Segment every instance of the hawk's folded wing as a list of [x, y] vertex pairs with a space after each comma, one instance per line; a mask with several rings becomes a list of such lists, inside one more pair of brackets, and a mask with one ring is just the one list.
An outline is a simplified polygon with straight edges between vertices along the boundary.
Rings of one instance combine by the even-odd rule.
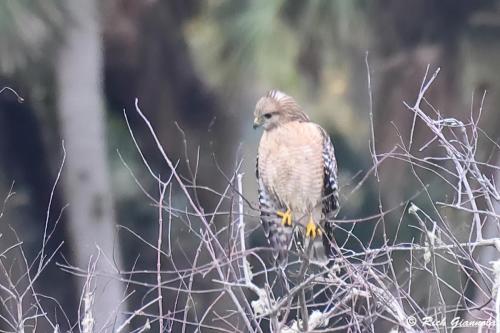
[[323, 190], [323, 199], [322, 210], [325, 219], [323, 227], [325, 231], [323, 238], [323, 243], [328, 256], [332, 256], [332, 241], [334, 237], [334, 228], [333, 224], [330, 220], [335, 217], [339, 209], [338, 187], [337, 176], [337, 165], [333, 145], [329, 136], [325, 130], [321, 129], [323, 137], [323, 156], [324, 166], [323, 183], [324, 181]]

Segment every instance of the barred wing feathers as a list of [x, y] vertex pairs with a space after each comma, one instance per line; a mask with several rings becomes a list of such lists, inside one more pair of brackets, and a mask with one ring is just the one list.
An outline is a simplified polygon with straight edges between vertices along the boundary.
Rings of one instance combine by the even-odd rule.
[[338, 185], [337, 178], [337, 165], [333, 145], [329, 136], [322, 128], [321, 130], [324, 138], [323, 143], [324, 178], [322, 211], [325, 218], [323, 227], [325, 231], [323, 238], [323, 243], [328, 256], [332, 256], [333, 250], [331, 245], [334, 237], [334, 230], [333, 223], [329, 221], [335, 217], [339, 209]]

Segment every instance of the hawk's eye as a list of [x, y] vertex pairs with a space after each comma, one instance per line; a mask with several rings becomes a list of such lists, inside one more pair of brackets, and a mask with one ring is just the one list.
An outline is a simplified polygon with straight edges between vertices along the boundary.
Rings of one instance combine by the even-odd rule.
[[268, 113], [264, 114], [264, 116], [266, 119], [270, 119], [272, 116], [272, 114], [271, 113]]

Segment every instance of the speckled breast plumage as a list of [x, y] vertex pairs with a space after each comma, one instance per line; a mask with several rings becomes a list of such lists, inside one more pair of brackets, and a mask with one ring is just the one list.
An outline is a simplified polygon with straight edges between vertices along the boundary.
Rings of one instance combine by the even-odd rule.
[[276, 201], [280, 202], [284, 207], [289, 208], [294, 212], [305, 215], [321, 204], [324, 166], [322, 154], [323, 138], [317, 125], [307, 122], [295, 122], [284, 124], [264, 133], [259, 146], [259, 172], [264, 184]]

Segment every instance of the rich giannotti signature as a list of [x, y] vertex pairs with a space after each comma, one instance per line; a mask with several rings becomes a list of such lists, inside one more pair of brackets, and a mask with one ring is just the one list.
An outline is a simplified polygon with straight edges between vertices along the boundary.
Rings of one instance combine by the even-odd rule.
[[[482, 320], [478, 319], [464, 319], [458, 316], [450, 319], [445, 317], [439, 319], [431, 316], [427, 316], [420, 319], [423, 326], [455, 328], [467, 327], [468, 328], [474, 327], [475, 328], [486, 327], [491, 328], [496, 326], [496, 323], [494, 319], [486, 319]], [[415, 326], [418, 322], [417, 318], [411, 316], [407, 318], [407, 323], [411, 326]]]

